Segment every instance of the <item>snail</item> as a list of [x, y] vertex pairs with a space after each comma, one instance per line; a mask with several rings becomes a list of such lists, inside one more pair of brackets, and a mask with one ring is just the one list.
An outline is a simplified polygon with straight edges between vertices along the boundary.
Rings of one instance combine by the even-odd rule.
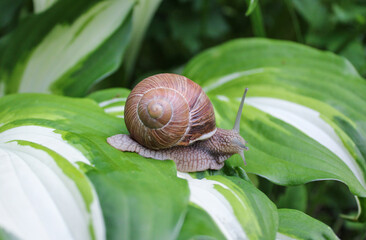
[[234, 154], [240, 154], [245, 164], [244, 150], [249, 150], [244, 144], [248, 143], [240, 136], [239, 131], [241, 114], [247, 89], [244, 92], [233, 129], [229, 130], [216, 128], [215, 118], [213, 106], [209, 99], [200, 86], [186, 77], [175, 74], [164, 73], [148, 77], [136, 85], [126, 100], [124, 116], [126, 127], [131, 135], [120, 134], [109, 137], [106, 141], [113, 147], [122, 151], [135, 152], [144, 157], [160, 160], [174, 160], [178, 171], [187, 172], [201, 171], [209, 169], [219, 170], [224, 166], [224, 161]]

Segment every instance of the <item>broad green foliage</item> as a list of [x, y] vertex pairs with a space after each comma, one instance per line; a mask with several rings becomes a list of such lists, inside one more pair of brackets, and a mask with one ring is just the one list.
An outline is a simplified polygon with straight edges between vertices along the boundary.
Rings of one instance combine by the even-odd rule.
[[366, 104], [366, 84], [348, 61], [333, 54], [320, 51], [294, 43], [260, 39], [250, 39], [232, 41], [204, 52], [192, 60], [183, 71], [185, 75], [202, 85], [215, 106], [218, 125], [225, 128], [231, 128], [240, 96], [245, 87], [249, 88], [247, 104], [244, 108], [244, 118], [241, 128], [241, 133], [248, 142], [250, 150], [246, 153], [248, 164], [246, 170], [263, 176], [277, 183], [289, 185], [324, 179], [334, 179], [344, 182], [355, 195], [366, 197], [365, 171], [366, 167], [365, 157], [366, 153], [364, 142], [366, 138], [366, 109], [362, 107]]
[[[105, 140], [109, 136], [126, 131], [123, 123], [120, 119], [107, 115], [93, 100], [74, 99], [49, 95], [25, 94], [7, 96], [0, 99], [0, 171], [5, 173], [0, 176], [0, 212], [0, 225], [15, 236], [42, 239], [46, 238], [47, 234], [58, 232], [57, 237], [61, 239], [73, 238], [82, 239], [89, 239], [93, 237], [104, 240], [106, 231], [107, 236], [116, 236], [120, 230], [132, 238], [134, 233], [140, 240], [149, 236], [153, 239], [171, 239], [178, 235], [187, 207], [189, 194], [186, 182], [176, 177], [175, 164], [171, 161], [157, 161], [140, 157], [134, 154], [123, 154], [108, 145]], [[85, 178], [84, 171], [88, 174], [94, 186]], [[11, 209], [22, 209], [16, 215]], [[18, 192], [22, 186], [26, 192]], [[141, 225], [153, 228], [141, 228]], [[20, 222], [13, 226], [12, 222]], [[163, 219], [156, 221], [158, 216]], [[123, 218], [125, 224], [120, 223]]]
[[[249, 239], [269, 239], [274, 238], [274, 234], [278, 226], [278, 223], [275, 205], [271, 202], [268, 199], [264, 194], [259, 192], [254, 186], [238, 178], [231, 178], [232, 183], [229, 184], [222, 180], [221, 181], [227, 185], [232, 193], [228, 189], [217, 187], [218, 191], [222, 192], [225, 197], [230, 200], [235, 197], [237, 198], [235, 204], [233, 204], [236, 208], [243, 207], [242, 212], [234, 208], [234, 213], [237, 218], [241, 220], [242, 225]], [[210, 179], [216, 179], [220, 180], [220, 176], [207, 178]], [[231, 196], [225, 194], [232, 194]]]
[[124, 116], [124, 107], [128, 94], [129, 96], [130, 90], [125, 89], [121, 88], [119, 89], [110, 89], [98, 91], [94, 93], [89, 95], [88, 97], [95, 100], [104, 111], [109, 114], [116, 117], [123, 118]]
[[[0, 98], [0, 171], [6, 173], [0, 176], [0, 223], [2, 238], [32, 236], [38, 239], [44, 239], [52, 232], [57, 232], [60, 239], [70, 238], [87, 239], [112, 239], [120, 237], [127, 239], [188, 239], [192, 238], [217, 239], [317, 239], [320, 235], [325, 239], [338, 239], [328, 226], [296, 210], [277, 210], [275, 206], [266, 196], [250, 183], [243, 169], [284, 185], [300, 184], [315, 180], [332, 179], [344, 182], [359, 199], [360, 206], [364, 207], [366, 194], [364, 155], [366, 150], [363, 145], [365, 117], [364, 109], [358, 107], [366, 103], [365, 82], [348, 62], [334, 55], [291, 43], [279, 41], [254, 39], [234, 41], [207, 51], [191, 61], [185, 69], [185, 75], [199, 83], [205, 90], [213, 103], [219, 127], [232, 128], [240, 97], [245, 87], [249, 87], [243, 120], [241, 126], [241, 133], [249, 143], [250, 150], [246, 153], [248, 165], [244, 166], [239, 157], [235, 156], [228, 160], [225, 168], [211, 176], [209, 171], [195, 174], [177, 173], [174, 162], [146, 159], [134, 153], [123, 153], [106, 144], [106, 137], [127, 132], [123, 119], [124, 105], [130, 90], [120, 88], [99, 91], [91, 94], [85, 99], [38, 94], [19, 94]], [[287, 190], [278, 203], [297, 202], [293, 207], [304, 210], [307, 204], [293, 197], [300, 193], [306, 199], [303, 186]], [[16, 213], [9, 209], [24, 209]], [[360, 212], [360, 219], [364, 219], [364, 212]], [[304, 226], [312, 231], [303, 231]]]
[[[108, 171], [103, 173], [94, 171], [89, 172], [88, 176], [93, 183], [100, 197], [101, 205], [108, 229], [107, 234], [107, 239], [175, 239], [178, 235], [185, 216], [188, 198], [187, 185], [185, 181], [177, 178], [173, 162], [160, 164], [162, 166], [154, 165], [154, 160], [150, 160], [148, 165], [154, 174], [141, 171], [134, 171], [130, 168], [123, 169], [123, 171]], [[140, 161], [137, 157], [135, 160]]]
[[[98, 200], [88, 179], [82, 174], [67, 160], [60, 154], [35, 142], [47, 137], [40, 135], [44, 129], [29, 126], [10, 129], [1, 133], [0, 153], [1, 157], [1, 171], [6, 174], [1, 175], [1, 213], [0, 221], [5, 230], [22, 239], [29, 237], [44, 239], [57, 233], [59, 239], [77, 238], [88, 239], [94, 236], [98, 239], [103, 239], [105, 230]], [[19, 139], [27, 139], [32, 131], [39, 133], [38, 138], [34, 138], [33, 142]], [[15, 136], [25, 134], [17, 139]], [[14, 209], [19, 209], [19, 212]]]
[[[223, 235], [229, 239], [234, 239], [244, 235], [248, 236], [251, 239], [256, 239], [260, 236], [264, 236], [269, 239], [273, 238], [276, 232], [277, 225], [276, 210], [272, 203], [259, 191], [250, 184], [240, 179], [234, 178], [228, 179], [221, 176], [208, 176], [202, 180], [194, 179], [191, 175], [181, 173], [177, 176], [188, 180], [191, 193], [190, 200], [208, 213], [219, 228]], [[124, 89], [111, 89], [100, 91], [90, 95], [89, 97], [97, 101], [100, 107], [102, 107], [106, 113], [121, 118], [123, 115], [123, 108], [128, 92]], [[187, 228], [192, 232], [182, 232], [180, 238], [185, 239], [183, 237], [197, 234], [198, 229], [192, 227], [190, 221], [200, 221], [196, 220], [188, 219], [184, 229]], [[211, 218], [203, 217], [201, 224], [209, 228], [214, 228]], [[231, 219], [226, 221], [222, 219]], [[206, 230], [202, 229], [203, 233]], [[213, 236], [209, 233], [208, 236]]]
[[203, 236], [205, 236], [205, 239], [219, 239], [224, 240], [225, 238], [223, 234], [220, 231], [215, 223], [209, 215], [202, 209], [198, 206], [194, 204], [190, 204], [182, 227], [181, 232], [178, 238], [178, 240], [194, 239], [198, 239]]
[[321, 222], [310, 217], [302, 212], [296, 210], [286, 209], [278, 209], [279, 219], [279, 230], [278, 228], [279, 233], [277, 236], [277, 240], [283, 239], [285, 240], [290, 238], [293, 239], [313, 239], [322, 240], [339, 239], [334, 233], [330, 227], [326, 225]]
[[[177, 175], [188, 180], [190, 191], [190, 201], [197, 205], [208, 213], [216, 224], [226, 239], [238, 239], [242, 238], [255, 239], [274, 239], [277, 227], [277, 215], [275, 206], [265, 195], [249, 183], [236, 177], [210, 176], [203, 179], [195, 179], [187, 174], [181, 173]], [[205, 218], [201, 224], [212, 225], [210, 219]], [[189, 234], [196, 233], [195, 231]]]
[[[274, 234], [277, 227], [277, 214], [273, 204], [261, 193], [250, 184], [237, 177], [210, 176], [206, 173], [190, 174], [179, 173], [178, 176], [188, 180], [190, 191], [190, 199], [191, 203], [178, 239], [234, 239], [239, 236], [246, 236], [250, 239], [274, 239]], [[106, 109], [117, 109], [123, 107], [128, 91], [121, 89], [112, 89], [96, 92], [88, 97], [95, 99], [104, 110], [110, 114], [115, 116], [117, 114]], [[317, 224], [316, 220], [304, 215], [305, 219], [292, 219], [292, 225], [287, 226], [285, 222], [283, 228], [291, 232], [296, 232], [296, 228], [310, 223]], [[324, 232], [328, 232], [329, 236], [335, 237], [334, 233], [329, 232], [329, 227], [319, 222], [320, 226], [313, 231], [309, 232], [309, 236], [320, 235]], [[290, 235], [285, 231], [277, 233], [276, 238], [281, 240], [284, 236]], [[119, 111], [118, 116], [124, 113]], [[200, 180], [195, 178], [200, 176]]]
[[[246, 152], [247, 166], [235, 155], [229, 159], [222, 170], [191, 173], [177, 172], [174, 162], [146, 159], [134, 153], [121, 152], [108, 145], [105, 138], [117, 134], [128, 134], [124, 121], [124, 108], [130, 89], [118, 88], [96, 91], [83, 98], [74, 98], [56, 95], [84, 97], [93, 89], [100, 89], [102, 85], [93, 86], [115, 72], [106, 83], [127, 86], [147, 72], [185, 63], [189, 54], [196, 54], [201, 49], [237, 36], [246, 36], [246, 31], [231, 32], [238, 27], [233, 18], [252, 22], [251, 36], [271, 36], [273, 26], [268, 27], [267, 20], [283, 11], [267, 17], [260, 12], [274, 3], [248, 0], [246, 10], [243, 2], [208, 1], [179, 1], [182, 9], [171, 11], [174, 2], [163, 2], [160, 23], [152, 28], [152, 42], [145, 45], [144, 54], [163, 58], [142, 59], [140, 64], [147, 66], [133, 69], [144, 34], [161, 0], [53, 0], [13, 1], [5, 0], [0, 5], [0, 96], [8, 95], [0, 98], [0, 240], [19, 239], [244, 239], [338, 239], [330, 227], [305, 214], [311, 193], [304, 184], [311, 181], [334, 180], [344, 183], [355, 196], [360, 211], [344, 217], [366, 222], [366, 82], [348, 61], [333, 54], [290, 42], [265, 39], [238, 39], [210, 49], [198, 55], [184, 67], [183, 74], [201, 85], [214, 105], [218, 127], [231, 129], [244, 87], [249, 87], [240, 133], [249, 143], [250, 150]], [[296, 37], [299, 41], [336, 52], [352, 61], [360, 73], [364, 75], [366, 67], [363, 42], [366, 8], [355, 1], [335, 1], [330, 3], [319, 0], [286, 0], [279, 4], [279, 9], [285, 5], [291, 17]], [[263, 176], [272, 187], [275, 183], [288, 186], [282, 195], [268, 197], [253, 185], [246, 172], [258, 179], [260, 188]], [[338, 26], [354, 26], [350, 32], [336, 31]], [[302, 31], [302, 24], [308, 28], [306, 33]], [[164, 43], [162, 47], [156, 49], [157, 43]], [[280, 209], [288, 207], [298, 210]], [[276, 206], [270, 199], [276, 199]]]
[[76, 1], [66, 0], [57, 2], [41, 14], [31, 15], [19, 24], [16, 29], [3, 39], [0, 45], [0, 66], [2, 70], [0, 74], [0, 94], [4, 94], [19, 92], [48, 92], [76, 96], [82, 96], [95, 83], [116, 70], [120, 64], [130, 37], [132, 12], [134, 0]]
[[[13, 214], [9, 205], [0, 205], [0, 224], [6, 232], [17, 237], [32, 236], [38, 239], [47, 238], [43, 230], [59, 232], [60, 239], [71, 236], [80, 239], [98, 239], [122, 237], [128, 239], [186, 239], [190, 236], [200, 235], [229, 239], [241, 238], [245, 236], [249, 239], [274, 239], [278, 228], [277, 211], [273, 203], [262, 193], [251, 184], [237, 177], [209, 176], [203, 179], [195, 179], [188, 174], [176, 173], [173, 161], [158, 161], [141, 157], [134, 153], [123, 153], [109, 146], [105, 140], [108, 136], [126, 131], [122, 120], [105, 113], [108, 108], [102, 108], [100, 103], [120, 104], [113, 107], [123, 107], [124, 102], [118, 102], [127, 96], [128, 91], [124, 89], [112, 89], [95, 93], [89, 97], [99, 101], [99, 106], [91, 99], [75, 99], [49, 95], [31, 94], [11, 95], [0, 99], [0, 146], [1, 152], [0, 171], [8, 173], [0, 178], [0, 186], [8, 186], [7, 194], [0, 194], [0, 200], [16, 205], [24, 210], [18, 214]], [[201, 218], [192, 219], [192, 215], [205, 211]], [[60, 212], [52, 210], [54, 205], [63, 206]], [[19, 195], [19, 186], [24, 187], [27, 191]], [[9, 223], [21, 220], [18, 228]], [[203, 225], [202, 229], [193, 228], [192, 224]], [[44, 220], [38, 222], [30, 220], [36, 217]], [[59, 224], [54, 224], [61, 215], [62, 219]], [[84, 213], [80, 215], [74, 214], [83, 209]], [[188, 208], [188, 199], [194, 206]], [[66, 231], [68, 223], [71, 232]], [[57, 193], [52, 189], [57, 185]], [[207, 233], [210, 228], [215, 232]]]

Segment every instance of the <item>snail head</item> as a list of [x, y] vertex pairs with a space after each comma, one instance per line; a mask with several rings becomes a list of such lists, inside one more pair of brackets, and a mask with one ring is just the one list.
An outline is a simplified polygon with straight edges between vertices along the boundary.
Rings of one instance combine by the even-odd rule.
[[244, 139], [240, 134], [240, 120], [246, 94], [248, 89], [245, 89], [244, 95], [243, 95], [234, 126], [232, 130], [218, 128], [215, 134], [204, 143], [209, 145], [209, 149], [216, 154], [222, 156], [226, 156], [227, 158], [234, 154], [239, 154], [242, 158], [245, 164], [246, 164], [244, 153], [244, 150], [248, 150], [248, 147], [245, 146], [247, 142]]

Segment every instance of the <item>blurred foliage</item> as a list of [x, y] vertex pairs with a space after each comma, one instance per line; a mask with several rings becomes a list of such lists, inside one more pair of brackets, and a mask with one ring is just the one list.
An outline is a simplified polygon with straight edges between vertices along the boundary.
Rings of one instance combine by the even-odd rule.
[[365, 47], [366, 41], [365, 37], [366, 31], [366, 1], [349, 1], [341, 0], [333, 1], [325, 0], [321, 1], [307, 0], [293, 0], [288, 4], [292, 4], [297, 14], [301, 16], [302, 20], [306, 23], [306, 27], [303, 32], [304, 36], [304, 42], [308, 45], [332, 51], [349, 59], [362, 75], [366, 76], [366, 51]]
[[[283, 0], [277, 1], [263, 0], [259, 1], [241, 0], [171, 0], [162, 2], [149, 26], [138, 56], [134, 72], [128, 79], [124, 76], [123, 67], [106, 81], [100, 83], [95, 89], [108, 87], [125, 86], [131, 87], [148, 75], [159, 72], [179, 72], [184, 64], [194, 56], [203, 50], [235, 38], [256, 36], [296, 41], [321, 49], [331, 51], [348, 58], [357, 69], [361, 75], [366, 76], [366, 1], [362, 0]], [[33, 5], [31, 0], [1, 0], [0, 5], [0, 37], [13, 30], [21, 19], [33, 12]], [[251, 13], [248, 17], [245, 13]]]
[[0, 1], [0, 37], [4, 35], [12, 29], [17, 23], [19, 19], [20, 11], [22, 4], [23, 0], [4, 0]]
[[351, 239], [358, 240], [365, 239], [366, 235], [366, 223], [360, 223], [348, 220], [346, 216], [355, 216], [357, 212], [357, 206], [355, 198], [349, 191], [346, 185], [342, 183], [334, 181], [318, 181], [309, 183], [305, 185], [284, 187], [274, 184], [263, 178], [259, 178], [259, 184], [258, 188], [262, 191], [274, 202], [275, 202], [278, 208], [287, 208], [300, 210], [322, 222], [330, 226], [340, 239]]
[[140, 54], [132, 81], [138, 82], [144, 77], [152, 73], [168, 71], [179, 71], [181, 66], [199, 52], [210, 47], [217, 45], [230, 39], [242, 37], [263, 36], [270, 38], [290, 40], [300, 42], [321, 49], [332, 51], [349, 59], [358, 70], [361, 75], [366, 76], [366, 0], [283, 0], [279, 1], [261, 0], [249, 17], [245, 16], [248, 1], [240, 0], [171, 0], [163, 1], [148, 29]]
[[147, 33], [144, 42], [140, 51], [140, 56], [137, 62], [134, 80], [135, 79], [139, 82], [140, 78], [155, 72], [166, 71], [179, 71], [179, 68], [195, 55], [205, 49], [234, 38], [242, 37], [242, 31], [246, 26], [250, 25], [249, 19], [245, 16], [245, 2], [239, 1], [226, 2], [201, 0], [196, 1], [188, 0], [175, 0], [173, 1], [163, 1], [155, 16]]

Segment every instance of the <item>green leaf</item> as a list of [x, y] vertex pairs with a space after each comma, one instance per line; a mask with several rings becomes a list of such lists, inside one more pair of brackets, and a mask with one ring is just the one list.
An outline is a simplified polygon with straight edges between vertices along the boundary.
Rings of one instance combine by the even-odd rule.
[[0, 240], [20, 240], [20, 239], [8, 232], [0, 227]]
[[[176, 177], [175, 164], [171, 161], [159, 161], [143, 158], [133, 153], [122, 153], [107, 144], [106, 138], [117, 133], [127, 132], [122, 120], [105, 113], [93, 99], [76, 99], [52, 95], [32, 94], [16, 94], [0, 98], [0, 173], [0, 212], [0, 227], [17, 237], [41, 239], [51, 233], [54, 238], [65, 239], [75, 238], [82, 239], [104, 239], [105, 231], [107, 236], [118, 236], [121, 230], [128, 236], [135, 235], [134, 239], [163, 239], [172, 239], [177, 236], [182, 225], [188, 204], [189, 190], [186, 182]], [[84, 172], [89, 176], [94, 185], [91, 185]], [[17, 208], [18, 212], [8, 211]], [[161, 221], [156, 221], [158, 215]]]
[[298, 185], [300, 186], [287, 187], [285, 193], [279, 197], [277, 207], [280, 208], [289, 208], [299, 210], [305, 212], [306, 210], [307, 202], [308, 200], [307, 195], [307, 191], [305, 185]]
[[[251, 184], [237, 177], [226, 177], [218, 175], [214, 176], [209, 176], [203, 179], [195, 179], [190, 175], [186, 173], [178, 173], [178, 176], [187, 180], [191, 191], [190, 201], [195, 204], [208, 213], [226, 239], [239, 239], [243, 238], [254, 239], [274, 239], [277, 227], [277, 215], [275, 205], [261, 192]], [[204, 224], [212, 225], [209, 219], [205, 218]]]
[[101, 90], [93, 93], [88, 96], [88, 98], [90, 98], [96, 101], [99, 105], [106, 113], [119, 118], [124, 118], [124, 106], [127, 98], [130, 92], [131, 91], [126, 89], [120, 88], [113, 88], [111, 89]]
[[329, 13], [326, 7], [322, 2], [323, 1], [315, 0], [292, 0], [293, 5], [296, 9], [309, 24], [311, 27], [320, 30], [323, 28], [326, 28], [327, 24], [329, 24], [331, 18], [329, 17]]
[[22, 0], [4, 0], [0, 2], [0, 36], [7, 32], [13, 27], [14, 27], [16, 21], [22, 4]]
[[130, 76], [133, 70], [138, 53], [147, 28], [154, 14], [161, 2], [161, 0], [140, 0], [136, 6], [134, 10], [133, 17], [133, 25], [131, 35], [131, 39], [129, 43], [128, 47], [126, 51], [126, 60], [123, 67], [125, 68], [126, 74], [128, 76]]
[[334, 16], [336, 20], [340, 22], [345, 24], [350, 23], [355, 23], [360, 22], [358, 23], [363, 24], [366, 22], [366, 18], [365, 16], [366, 12], [366, 8], [365, 6], [361, 4], [357, 4], [356, 2], [350, 2], [352, 1], [348, 2], [340, 2], [340, 4], [334, 3], [331, 6], [334, 13]]
[[[170, 161], [165, 163], [163, 167], [152, 166], [154, 175], [136, 171], [132, 174], [127, 171], [110, 171], [103, 173], [94, 171], [87, 173], [92, 181], [101, 199], [101, 204], [105, 218], [106, 224], [109, 228], [107, 235], [107, 239], [175, 239], [179, 233], [185, 214], [185, 208], [187, 207], [188, 197], [187, 190], [187, 183], [176, 178], [176, 172], [171, 170], [175, 167], [173, 162]], [[151, 160], [152, 164], [155, 160]]]
[[0, 67], [2, 71], [0, 75], [0, 84], [4, 85], [1, 95], [18, 92], [48, 92], [78, 96], [85, 95], [86, 91], [95, 83], [116, 70], [120, 64], [127, 45], [129, 41], [131, 27], [132, 9], [135, 2], [122, 0], [114, 1], [110, 0], [100, 1], [76, 1], [67, 0], [59, 1], [43, 13], [30, 16], [22, 21], [17, 28], [2, 40], [0, 47]]
[[[263, 176], [278, 184], [295, 185], [317, 180], [332, 179], [344, 182], [355, 195], [366, 197], [365, 171], [366, 167], [366, 127], [366, 109], [359, 107], [366, 105], [366, 83], [347, 60], [330, 53], [317, 50], [298, 44], [282, 41], [259, 39], [242, 39], [232, 41], [204, 52], [189, 62], [183, 74], [201, 85], [207, 93], [214, 105], [218, 126], [231, 129], [240, 99], [245, 87], [249, 88], [241, 130], [242, 135], [249, 143], [250, 150], [246, 153], [248, 165], [245, 167], [246, 171]], [[232, 157], [237, 165], [243, 166], [237, 157]]]
[[366, 212], [365, 214], [366, 208], [366, 198], [362, 197], [361, 199], [361, 197], [357, 197], [357, 203], [359, 206], [359, 212], [355, 219], [352, 219], [354, 220], [356, 219], [357, 220], [361, 222], [366, 222]]
[[357, 38], [357, 40], [350, 42], [339, 54], [345, 57], [357, 68], [361, 75], [366, 75], [366, 52], [361, 40]]
[[258, 4], [258, 0], [247, 0], [246, 3], [247, 1], [248, 8], [245, 14], [247, 15], [245, 16], [249, 16], [253, 11], [257, 5]]
[[[248, 17], [249, 13], [248, 14], [249, 10], [253, 13], [250, 16], [251, 23], [252, 27], [253, 35], [257, 37], [266, 37], [266, 33], [263, 19], [260, 6], [258, 1], [247, 0], [247, 2], [250, 2], [250, 5], [248, 10], [246, 14]], [[252, 8], [252, 9], [249, 8], [253, 7]]]
[[[0, 180], [0, 196], [1, 201], [0, 208], [1, 213], [0, 220], [0, 225], [10, 233], [20, 239], [29, 238], [37, 238], [42, 239], [57, 233], [57, 238], [62, 239], [78, 238], [83, 239], [103, 239], [105, 230], [98, 199], [91, 185], [85, 175], [78, 171], [76, 167], [62, 156], [54, 151], [36, 143], [23, 140], [17, 140], [16, 135], [25, 134], [21, 138], [25, 139], [30, 136], [27, 134], [31, 127], [26, 128], [17, 128], [9, 129], [0, 133], [0, 169], [2, 173]], [[35, 141], [39, 140], [44, 136], [40, 136]], [[19, 210], [14, 212], [14, 208]], [[41, 134], [42, 130], [37, 132]]]
[[209, 215], [202, 209], [198, 206], [194, 204], [190, 204], [179, 237], [177, 238], [178, 240], [195, 239], [225, 239], [224, 235], [220, 231], [215, 223]]
[[276, 239], [311, 239], [315, 239], [319, 240], [324, 239], [324, 240], [335, 239], [339, 239], [335, 234], [330, 227], [319, 221], [307, 215], [302, 212], [296, 210], [284, 209], [278, 209], [279, 223], [279, 227], [277, 237]]

